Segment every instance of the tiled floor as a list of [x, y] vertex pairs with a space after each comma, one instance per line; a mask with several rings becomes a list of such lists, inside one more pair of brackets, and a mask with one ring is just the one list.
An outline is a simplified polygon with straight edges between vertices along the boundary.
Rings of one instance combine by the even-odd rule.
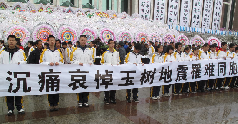
[[231, 89], [227, 91], [217, 91], [193, 94], [184, 94], [181, 96], [177, 96], [163, 97], [159, 100], [153, 100], [149, 98], [150, 88], [141, 88], [139, 91], [139, 103], [126, 103], [125, 97], [126, 93], [126, 90], [117, 91], [117, 104], [105, 105], [103, 101], [104, 96], [104, 92], [96, 93], [90, 93], [89, 104], [90, 102], [90, 107], [86, 108], [77, 108], [77, 99], [76, 94], [60, 94], [60, 105], [59, 103], [60, 110], [56, 112], [49, 112], [49, 107], [46, 95], [40, 96], [24, 96], [24, 105], [26, 113], [25, 115], [18, 115], [15, 109], [15, 115], [11, 116], [7, 116], [7, 109], [4, 96], [0, 98], [0, 123], [29, 124], [74, 124], [104, 124], [102, 123], [111, 124], [129, 124], [133, 123], [146, 124], [154, 124], [158, 123], [167, 124], [211, 124], [215, 123], [234, 124], [238, 124], [238, 89]]

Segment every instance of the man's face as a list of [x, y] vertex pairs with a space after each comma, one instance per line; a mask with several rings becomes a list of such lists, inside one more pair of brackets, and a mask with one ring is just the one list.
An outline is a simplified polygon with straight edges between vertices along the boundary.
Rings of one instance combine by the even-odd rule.
[[8, 42], [9, 47], [15, 47], [17, 42], [15, 39], [16, 38], [13, 38], [9, 37]]
[[233, 46], [234, 47], [230, 48], [230, 51], [233, 52], [235, 51], [235, 47]]
[[222, 45], [222, 49], [225, 49], [226, 51], [227, 47], [227, 45], [226, 43], [223, 47]]
[[37, 45], [36, 45], [38, 49], [42, 49], [42, 42], [40, 40]]
[[87, 38], [85, 37], [81, 37], [79, 41], [80, 42], [80, 46], [85, 46], [86, 44]]
[[28, 45], [29, 48], [32, 47], [32, 46], [29, 42]]
[[61, 47], [66, 48], [67, 48], [67, 45], [64, 45]]
[[136, 53], [139, 53], [140, 51], [141, 50], [134, 49], [135, 54]]
[[68, 45], [71, 49], [72, 45], [72, 44], [68, 44]]
[[47, 49], [48, 46], [46, 45], [44, 45], [44, 49]]
[[169, 51], [169, 54], [172, 54], [173, 52], [173, 50], [171, 48]]
[[195, 46], [192, 46], [192, 48], [195, 48]]
[[194, 53], [194, 54], [198, 55], [199, 50], [195, 50]]
[[216, 49], [215, 47], [214, 47], [212, 47], [210, 48], [213, 53]]
[[182, 45], [178, 45], [178, 47], [177, 51], [181, 51]]
[[61, 47], [60, 41], [56, 41], [56, 47], [59, 48]]
[[155, 42], [155, 45], [158, 45], [158, 42]]
[[91, 41], [90, 43], [90, 47], [93, 47], [93, 45]]
[[114, 41], [110, 41], [108, 45], [110, 49], [111, 48], [114, 48], [115, 44]]
[[160, 53], [163, 52], [163, 46], [160, 46], [158, 49], [159, 54]]
[[209, 46], [205, 46], [204, 49], [204, 51], [208, 51], [209, 50]]
[[55, 38], [52, 37], [48, 39], [50, 40], [47, 42], [49, 42], [49, 46], [54, 46], [55, 44]]

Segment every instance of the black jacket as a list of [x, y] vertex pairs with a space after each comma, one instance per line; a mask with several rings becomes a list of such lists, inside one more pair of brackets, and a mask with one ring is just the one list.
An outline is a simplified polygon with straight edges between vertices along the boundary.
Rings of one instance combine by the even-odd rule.
[[31, 52], [27, 60], [27, 64], [39, 64], [40, 57], [42, 50], [40, 52], [40, 50], [36, 48], [36, 49]]

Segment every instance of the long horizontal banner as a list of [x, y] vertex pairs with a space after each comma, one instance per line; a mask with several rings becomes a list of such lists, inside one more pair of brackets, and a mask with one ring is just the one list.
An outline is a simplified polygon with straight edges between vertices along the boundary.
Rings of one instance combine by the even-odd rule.
[[176, 62], [168, 63], [139, 65], [129, 64], [115, 66], [107, 65], [86, 65], [82, 66], [76, 65], [62, 65], [56, 66], [23, 64], [21, 65], [0, 65], [1, 70], [0, 73], [0, 77], [1, 81], [0, 86], [0, 96], [13, 96], [36, 95], [46, 94], [63, 93], [95, 92], [110, 90], [115, 90], [137, 88], [157, 86], [178, 83], [193, 82], [203, 80], [214, 79], [218, 78], [238, 76], [237, 71], [237, 59], [228, 60], [202, 60], [196, 61]]

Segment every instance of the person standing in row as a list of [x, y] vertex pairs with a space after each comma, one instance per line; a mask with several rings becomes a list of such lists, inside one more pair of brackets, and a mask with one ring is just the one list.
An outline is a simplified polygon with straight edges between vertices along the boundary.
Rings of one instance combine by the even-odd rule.
[[[51, 66], [59, 66], [59, 65], [64, 63], [63, 59], [63, 55], [61, 54], [60, 49], [59, 49], [55, 47], [55, 43], [56, 41], [54, 36], [52, 35], [50, 35], [47, 40], [49, 44], [49, 47], [43, 51], [40, 57], [40, 63], [43, 64]], [[52, 112], [53, 111], [57, 111], [59, 110], [58, 106], [59, 100], [59, 95], [58, 93], [56, 94], [50, 94], [48, 95], [48, 99], [50, 107], [50, 111]]]
[[[8, 46], [3, 49], [0, 53], [0, 64], [26, 64], [26, 58], [25, 54], [23, 50], [16, 47], [17, 42], [16, 39], [15, 35], [9, 35], [7, 39], [8, 45]], [[23, 101], [23, 97], [21, 96], [7, 96], [6, 99], [7, 104], [8, 108], [8, 116], [12, 115], [13, 114], [14, 106], [14, 98], [15, 100], [15, 105], [17, 109], [19, 114], [24, 114], [25, 112], [23, 108], [22, 101]]]
[[[86, 46], [87, 39], [86, 35], [80, 35], [79, 44], [72, 52], [70, 57], [71, 63], [72, 64], [76, 64], [80, 66], [83, 66], [88, 64], [91, 65], [93, 64], [93, 57], [92, 57], [93, 55], [91, 49]], [[78, 106], [81, 107], [86, 106], [84, 107], [89, 107], [88, 100], [89, 96], [89, 92], [81, 92], [83, 93], [79, 93], [77, 94], [78, 100]]]
[[[141, 45], [137, 43], [136, 45], [135, 43], [134, 50], [133, 52], [129, 52], [127, 55], [125, 60], [126, 64], [136, 64], [134, 65], [140, 64], [144, 65], [144, 62], [143, 64], [141, 59], [142, 57], [141, 53], [140, 55], [139, 53], [141, 49]], [[132, 89], [133, 97], [133, 101], [135, 102], [139, 102], [138, 97], [138, 88], [134, 88]], [[131, 96], [131, 89], [127, 89], [127, 92], [126, 99], [128, 103], [131, 103], [131, 98], [130, 100]]]
[[[114, 49], [114, 45], [115, 45], [114, 41], [110, 39], [108, 42], [108, 44], [109, 48], [103, 53], [101, 63], [104, 65], [110, 65], [114, 66], [115, 65], [119, 65], [120, 63], [120, 61], [119, 52], [118, 52]], [[105, 93], [105, 96], [104, 100], [106, 104], [109, 104], [109, 101], [114, 104], [116, 104], [116, 97], [115, 99], [116, 90], [109, 90], [111, 91], [107, 91], [103, 92]]]

